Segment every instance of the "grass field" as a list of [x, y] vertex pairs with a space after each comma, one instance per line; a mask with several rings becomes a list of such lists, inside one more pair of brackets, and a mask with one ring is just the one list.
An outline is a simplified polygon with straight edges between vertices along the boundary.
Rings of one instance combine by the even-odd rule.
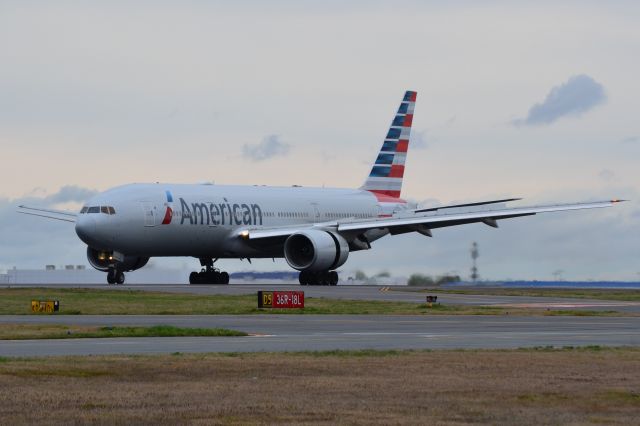
[[4, 424], [62, 423], [67, 424], [260, 424], [274, 423], [317, 424], [500, 424], [523, 425], [558, 424], [636, 424], [640, 415], [640, 350], [593, 348], [568, 349], [405, 352], [387, 351], [257, 354], [203, 354], [195, 355], [79, 357], [14, 359], [0, 358], [0, 418]]
[[585, 315], [610, 316], [623, 315], [614, 311], [558, 310], [549, 310], [530, 308], [485, 307], [481, 306], [435, 304], [431, 308], [423, 304], [400, 302], [314, 298], [306, 297], [304, 310], [257, 309], [257, 295], [202, 295], [154, 292], [137, 290], [71, 289], [31, 288], [0, 288], [0, 315], [12, 315], [31, 314], [31, 300], [60, 300], [60, 314], [125, 315], [146, 315], [181, 314], [186, 315], [207, 314], [380, 314], [485, 315]]
[[164, 325], [146, 327], [134, 326], [112, 326], [104, 327], [46, 324], [0, 324], [0, 340], [47, 339], [88, 338], [133, 337], [174, 337], [201, 336], [216, 337], [247, 336], [245, 332], [220, 328], [187, 328]]
[[415, 287], [411, 288], [399, 288], [391, 287], [390, 290], [406, 291], [409, 290], [433, 293], [464, 294], [475, 295], [493, 295], [516, 296], [551, 297], [584, 298], [602, 300], [629, 301], [640, 301], [640, 291], [632, 289], [575, 289], [553, 288], [542, 288], [538, 289], [532, 288], [498, 288], [492, 287], [484, 288], [477, 286], [472, 288], [458, 289], [447, 289], [439, 288], [419, 289]]

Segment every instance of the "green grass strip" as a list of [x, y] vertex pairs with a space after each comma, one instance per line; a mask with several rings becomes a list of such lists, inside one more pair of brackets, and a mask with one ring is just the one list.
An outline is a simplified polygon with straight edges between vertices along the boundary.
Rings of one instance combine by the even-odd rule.
[[6, 288], [0, 290], [0, 315], [51, 315], [31, 312], [31, 300], [58, 300], [60, 304], [60, 311], [52, 315], [251, 315], [285, 314], [294, 315], [317, 314], [356, 315], [376, 314], [399, 315], [570, 315], [593, 316], [627, 316], [633, 314], [610, 311], [580, 310], [559, 310], [553, 309], [443, 304], [436, 303], [431, 306], [409, 302], [337, 299], [306, 297], [304, 309], [258, 309], [256, 294], [236, 295], [204, 295], [121, 289], [102, 289]]
[[76, 331], [72, 327], [62, 326], [57, 326], [53, 329], [49, 328], [34, 332], [33, 328], [28, 325], [15, 325], [13, 330], [3, 333], [0, 338], [8, 340], [45, 339], [93, 338], [139, 337], [227, 337], [248, 336], [245, 332], [221, 328], [185, 328], [166, 325], [160, 325], [148, 327], [128, 326], [100, 327], [93, 330], [82, 329], [81, 331]]

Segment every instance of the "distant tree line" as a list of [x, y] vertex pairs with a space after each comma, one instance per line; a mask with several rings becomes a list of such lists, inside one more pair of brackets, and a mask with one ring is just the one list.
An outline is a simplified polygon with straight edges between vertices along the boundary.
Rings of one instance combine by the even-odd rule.
[[[445, 274], [437, 276], [431, 276], [418, 273], [413, 273], [406, 284], [410, 286], [437, 286], [449, 283], [460, 282], [461, 278], [459, 275]], [[361, 270], [357, 270], [353, 278], [358, 281], [371, 283], [375, 284], [377, 278], [388, 278], [392, 275], [387, 271], [382, 271], [370, 277], [369, 277]]]
[[443, 284], [452, 283], [461, 281], [461, 277], [457, 275], [449, 275], [447, 274], [434, 277], [418, 273], [410, 275], [407, 285], [412, 286], [439, 286]]

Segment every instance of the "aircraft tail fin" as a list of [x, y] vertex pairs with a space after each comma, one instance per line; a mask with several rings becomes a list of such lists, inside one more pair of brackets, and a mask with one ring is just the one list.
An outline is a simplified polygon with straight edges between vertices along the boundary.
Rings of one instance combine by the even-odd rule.
[[369, 175], [361, 189], [367, 190], [378, 196], [399, 198], [401, 191], [412, 122], [417, 93], [413, 91], [406, 91], [403, 99], [390, 127]]

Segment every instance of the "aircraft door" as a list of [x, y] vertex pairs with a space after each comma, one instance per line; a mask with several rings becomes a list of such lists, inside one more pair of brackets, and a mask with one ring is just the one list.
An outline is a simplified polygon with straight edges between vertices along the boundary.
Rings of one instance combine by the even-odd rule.
[[321, 217], [318, 207], [318, 204], [314, 202], [312, 204], [311, 202], [312, 210], [312, 217], [315, 222], [320, 221]]
[[152, 202], [142, 202], [142, 206], [144, 214], [144, 227], [152, 227], [156, 225], [156, 208]]

